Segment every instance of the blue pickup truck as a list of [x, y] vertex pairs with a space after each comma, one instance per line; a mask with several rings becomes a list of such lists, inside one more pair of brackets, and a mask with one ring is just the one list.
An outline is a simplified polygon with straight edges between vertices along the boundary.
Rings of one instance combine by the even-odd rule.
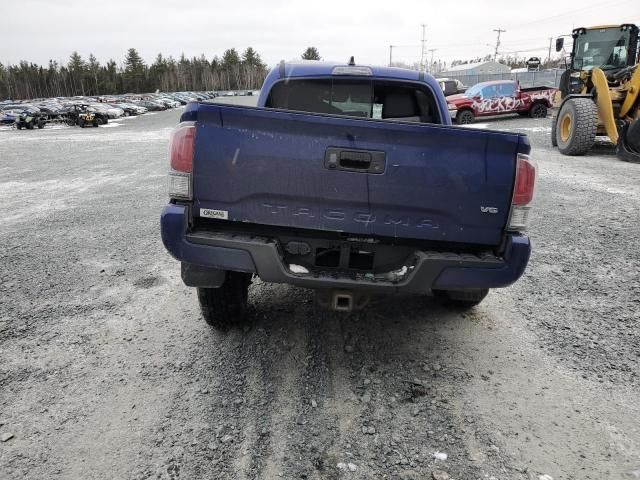
[[354, 65], [354, 61], [344, 64], [321, 62], [281, 63], [268, 74], [255, 107], [200, 102], [188, 104], [171, 138], [168, 202], [161, 215], [162, 240], [169, 253], [180, 262], [183, 283], [196, 289], [205, 320], [214, 327], [225, 328], [241, 320], [247, 308], [248, 287], [254, 275], [266, 282], [286, 283], [317, 290], [320, 303], [340, 312], [362, 308], [373, 294], [435, 295], [463, 306], [477, 305], [491, 288], [506, 287], [521, 277], [530, 256], [530, 242], [525, 233], [536, 177], [536, 167], [530, 156], [530, 146], [526, 135], [452, 126], [447, 103], [440, 87], [431, 76], [405, 69]]

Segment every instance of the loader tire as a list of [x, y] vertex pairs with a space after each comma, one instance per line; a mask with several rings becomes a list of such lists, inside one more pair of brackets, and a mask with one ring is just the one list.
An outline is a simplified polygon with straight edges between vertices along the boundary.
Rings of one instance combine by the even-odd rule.
[[598, 124], [598, 114], [596, 104], [589, 98], [571, 98], [564, 103], [558, 115], [558, 124], [556, 132], [556, 137], [558, 148], [562, 154], [572, 156], [583, 155], [591, 149], [595, 142], [596, 133]]
[[241, 324], [246, 318], [248, 295], [248, 287], [251, 281], [251, 274], [229, 271], [223, 284], [218, 288], [197, 288], [197, 292], [202, 314], [204, 319], [207, 324], [218, 330], [224, 331], [235, 325]]
[[553, 147], [557, 147], [558, 146], [557, 139], [557, 125], [558, 117], [557, 113], [552, 116], [551, 127], [551, 143]]

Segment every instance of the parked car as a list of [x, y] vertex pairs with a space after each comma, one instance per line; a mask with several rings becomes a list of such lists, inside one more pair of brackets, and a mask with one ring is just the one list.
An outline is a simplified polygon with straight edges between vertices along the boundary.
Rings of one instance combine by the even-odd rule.
[[145, 108], [149, 111], [160, 111], [165, 110], [168, 108], [163, 104], [155, 101], [147, 100], [142, 100], [135, 103]]
[[464, 93], [469, 87], [464, 86], [461, 81], [457, 79], [442, 78], [437, 80], [444, 94], [447, 96]]
[[136, 105], [127, 103], [111, 103], [112, 106], [122, 109], [124, 112], [124, 116], [132, 116], [139, 115], [144, 113], [148, 110], [141, 106]]
[[517, 82], [510, 80], [480, 82], [469, 89], [464, 93], [450, 96], [446, 99], [450, 106], [450, 110], [455, 113], [455, 121], [459, 124], [470, 124], [478, 117], [516, 113], [523, 115], [528, 115], [534, 118], [543, 118], [547, 116], [548, 109], [552, 106], [557, 89], [550, 87], [543, 87], [521, 88]]
[[[0, 124], [3, 125], [13, 125], [19, 113], [18, 113], [14, 111], [8, 111], [0, 110]], [[2, 105], [0, 105], [1, 109]]]
[[525, 231], [536, 175], [526, 134], [452, 127], [446, 100], [435, 79], [412, 70], [315, 62], [280, 65], [267, 75], [255, 108], [207, 102], [190, 104], [183, 113], [170, 145], [169, 201], [161, 216], [161, 236], [166, 249], [180, 262], [184, 284], [196, 288], [203, 316], [210, 325], [220, 329], [241, 321], [247, 307], [248, 287], [254, 275], [266, 282], [287, 283], [317, 290], [319, 302], [341, 312], [362, 308], [371, 294], [436, 295], [467, 308], [481, 302], [490, 289], [510, 285], [523, 274], [532, 248]]
[[100, 112], [106, 115], [110, 119], [116, 119], [122, 117], [124, 114], [124, 110], [120, 108], [112, 106], [112, 105], [104, 103], [90, 103], [88, 109], [90, 111], [95, 111]]

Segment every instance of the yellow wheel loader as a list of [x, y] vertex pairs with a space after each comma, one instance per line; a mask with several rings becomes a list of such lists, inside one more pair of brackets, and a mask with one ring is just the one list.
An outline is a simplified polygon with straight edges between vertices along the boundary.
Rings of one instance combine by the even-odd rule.
[[[640, 68], [638, 64], [638, 26], [630, 24], [577, 28], [572, 32], [573, 44], [569, 68], [563, 74], [560, 81], [561, 99], [558, 112], [552, 119], [551, 141], [564, 155], [584, 155], [594, 146], [596, 135], [606, 135], [615, 146], [618, 157], [627, 161], [640, 162]], [[565, 39], [561, 37], [556, 40], [556, 51], [562, 50]]]

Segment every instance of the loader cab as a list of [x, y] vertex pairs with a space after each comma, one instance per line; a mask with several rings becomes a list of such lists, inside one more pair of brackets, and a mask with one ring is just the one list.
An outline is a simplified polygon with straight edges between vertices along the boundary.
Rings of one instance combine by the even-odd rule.
[[[566, 95], [583, 93], [587, 85], [591, 70], [596, 67], [609, 74], [637, 63], [638, 51], [638, 26], [631, 24], [623, 24], [574, 29], [571, 35], [573, 42], [568, 68], [561, 78], [560, 87], [563, 99]], [[564, 37], [559, 37], [556, 41], [556, 51], [561, 51], [564, 46]]]
[[574, 41], [572, 52], [572, 70], [590, 70], [596, 66], [604, 71], [622, 68], [636, 64], [638, 37], [638, 26], [625, 24], [620, 26], [612, 26], [575, 29], [572, 34]]
[[[602, 26], [574, 29], [571, 36], [573, 40], [570, 69], [574, 71], [588, 71], [596, 67], [604, 71], [622, 68], [636, 64], [638, 53], [638, 26], [631, 24], [610, 26]], [[564, 46], [564, 37], [559, 37], [556, 41], [556, 51], [561, 51]]]

